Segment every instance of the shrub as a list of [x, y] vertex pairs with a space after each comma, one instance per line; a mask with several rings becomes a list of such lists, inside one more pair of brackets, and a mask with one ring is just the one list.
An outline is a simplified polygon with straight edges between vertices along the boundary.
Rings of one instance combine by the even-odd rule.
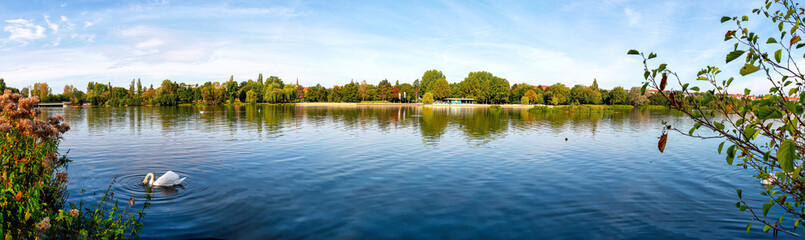
[[[24, 98], [7, 90], [0, 97], [0, 164], [2, 192], [0, 192], [0, 216], [2, 220], [0, 231], [4, 239], [70, 239], [91, 237], [96, 238], [127, 238], [126, 231], [129, 237], [135, 237], [142, 225], [139, 220], [145, 213], [138, 210], [138, 219], [132, 214], [117, 215], [117, 207], [112, 207], [108, 217], [103, 216], [109, 209], [104, 208], [105, 197], [97, 209], [85, 208], [85, 212], [73, 205], [65, 212], [67, 174], [65, 170], [70, 160], [63, 156], [58, 157], [58, 148], [62, 135], [71, 128], [60, 115], [49, 117], [45, 120], [39, 118], [39, 111], [33, 107], [39, 102], [38, 97]], [[106, 195], [113, 194], [107, 190]], [[143, 207], [148, 206], [147, 200]]]
[[422, 99], [422, 102], [426, 104], [432, 104], [434, 100], [433, 94], [430, 92], [427, 93], [426, 92]]

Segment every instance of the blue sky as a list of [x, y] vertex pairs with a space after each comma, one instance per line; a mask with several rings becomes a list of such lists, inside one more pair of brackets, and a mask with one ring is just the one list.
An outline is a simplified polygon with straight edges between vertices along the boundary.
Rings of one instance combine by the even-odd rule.
[[[450, 82], [460, 82], [471, 71], [488, 71], [513, 83], [550, 84], [561, 82], [567, 85], [590, 84], [595, 77], [601, 87], [638, 86], [642, 78], [642, 67], [638, 58], [624, 54], [630, 49], [658, 52], [661, 60], [687, 80], [693, 81], [696, 72], [707, 65], [724, 66], [724, 55], [732, 49], [732, 43], [723, 42], [724, 33], [733, 26], [719, 23], [720, 16], [750, 15], [752, 9], [760, 6], [762, 1], [630, 1], [624, 0], [596, 1], [383, 1], [96, 1], [33, 1], [0, 1], [0, 75], [10, 86], [21, 87], [47, 81], [58, 93], [65, 84], [72, 84], [83, 90], [89, 81], [106, 82], [126, 86], [134, 78], [141, 78], [144, 84], [158, 84], [164, 79], [190, 83], [228, 80], [231, 74], [238, 81], [255, 79], [259, 73], [278, 76], [288, 82], [298, 81], [303, 85], [340, 85], [352, 80], [376, 83], [383, 79], [410, 83], [431, 68], [441, 70]], [[767, 87], [763, 79], [738, 78], [734, 87], [761, 90]], [[726, 74], [737, 75], [738, 64], [730, 66]]]

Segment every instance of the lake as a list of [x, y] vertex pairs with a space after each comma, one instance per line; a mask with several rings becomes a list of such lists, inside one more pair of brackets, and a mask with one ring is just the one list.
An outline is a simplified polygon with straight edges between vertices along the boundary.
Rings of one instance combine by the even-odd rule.
[[140, 208], [147, 190], [141, 183], [146, 173], [155, 172], [158, 177], [169, 169], [188, 178], [181, 188], [154, 190], [152, 205], [144, 219], [143, 238], [308, 239], [622, 239], [734, 239], [770, 237], [757, 222], [748, 236], [744, 228], [752, 216], [735, 208], [738, 187], [756, 208], [762, 203], [761, 186], [749, 170], [728, 165], [716, 149], [720, 141], [692, 139], [671, 132], [665, 154], [656, 150], [663, 119], [686, 130], [693, 124], [683, 116], [665, 111], [618, 111], [614, 113], [540, 114], [521, 109], [491, 110], [484, 108], [407, 107], [195, 106], [177, 107], [43, 108], [44, 115], [63, 114], [72, 128], [65, 136], [60, 150], [74, 161], [69, 168], [70, 201], [94, 200], [117, 174], [118, 178], [112, 189], [123, 203], [132, 195]]

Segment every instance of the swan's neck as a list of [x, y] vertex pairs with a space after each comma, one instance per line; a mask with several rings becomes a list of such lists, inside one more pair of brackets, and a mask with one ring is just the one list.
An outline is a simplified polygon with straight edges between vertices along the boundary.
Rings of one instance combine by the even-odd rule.
[[[154, 181], [154, 177], [155, 177], [153, 173], [148, 173], [145, 177], [143, 181], [143, 185], [144, 184], [148, 183], [149, 186], [152, 186]], [[150, 180], [149, 182], [149, 178], [150, 176]]]

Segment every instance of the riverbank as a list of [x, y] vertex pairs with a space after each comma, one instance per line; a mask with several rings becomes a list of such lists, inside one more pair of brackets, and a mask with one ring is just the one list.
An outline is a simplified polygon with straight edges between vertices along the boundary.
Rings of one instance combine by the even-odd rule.
[[311, 102], [305, 102], [301, 103], [296, 103], [295, 106], [312, 107], [318, 107], [322, 106], [333, 107], [403, 107], [445, 107], [450, 108], [450, 107], [473, 108], [487, 108], [491, 106], [499, 106], [502, 108], [531, 108], [538, 106], [555, 107], [550, 105], [532, 105], [510, 104], [497, 105], [493, 104], [434, 104], [412, 103], [333, 103]]

